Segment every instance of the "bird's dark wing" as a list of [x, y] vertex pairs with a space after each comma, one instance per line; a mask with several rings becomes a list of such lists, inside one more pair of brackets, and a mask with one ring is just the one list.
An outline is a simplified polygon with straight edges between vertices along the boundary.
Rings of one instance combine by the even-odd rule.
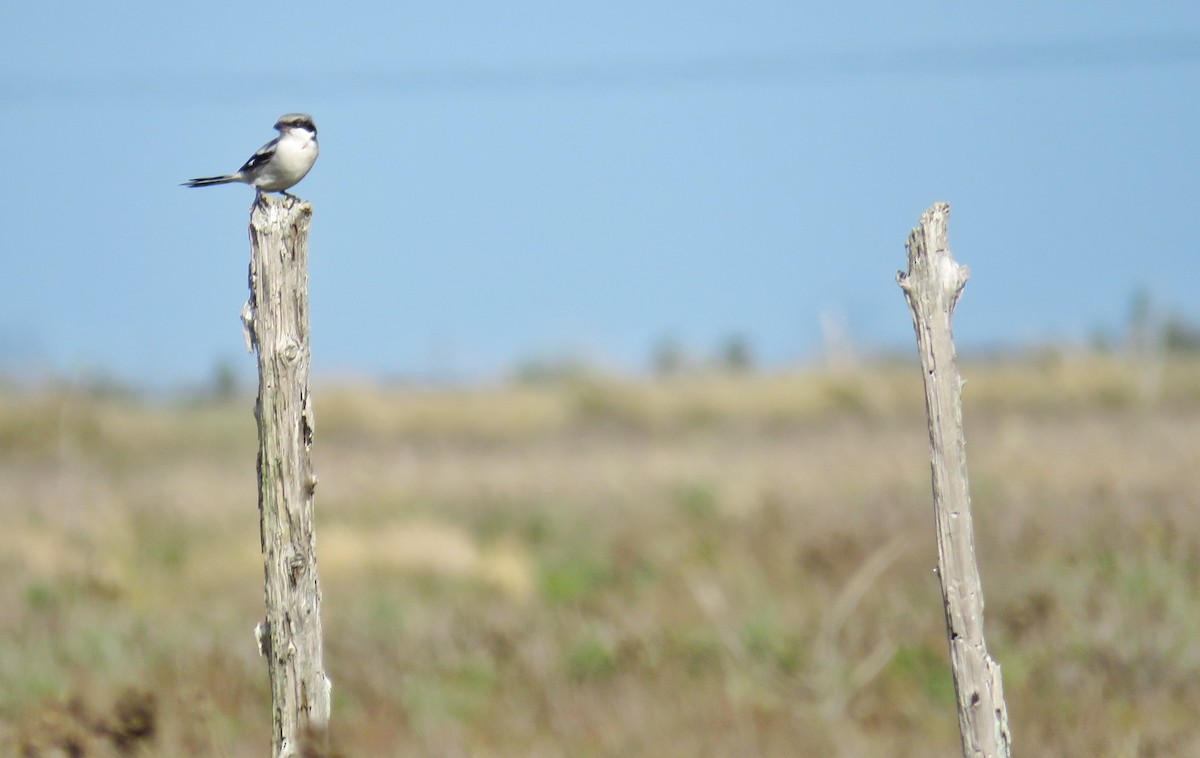
[[280, 138], [276, 137], [264, 145], [240, 168], [238, 173], [243, 173], [254, 169], [269, 161], [274, 154]]

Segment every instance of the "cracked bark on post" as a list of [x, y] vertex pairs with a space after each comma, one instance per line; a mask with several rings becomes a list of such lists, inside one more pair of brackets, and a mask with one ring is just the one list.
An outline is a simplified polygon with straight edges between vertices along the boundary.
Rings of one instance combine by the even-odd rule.
[[984, 638], [984, 601], [974, 545], [961, 405], [962, 381], [957, 368], [951, 325], [954, 308], [968, 277], [968, 270], [954, 262], [948, 246], [947, 220], [950, 208], [947, 203], [936, 203], [921, 216], [919, 227], [912, 230], [907, 243], [909, 270], [896, 275], [911, 310], [923, 371], [931, 450], [932, 483], [938, 556], [937, 572], [943, 599], [964, 758], [1009, 758], [1011, 741], [999, 664], [988, 654]]
[[261, 540], [264, 561], [266, 620], [256, 628], [260, 651], [268, 661], [273, 717], [272, 755], [282, 758], [299, 755], [302, 740], [324, 741], [330, 710], [330, 682], [323, 669], [319, 586], [315, 549], [313, 494], [317, 481], [312, 471], [309, 453], [313, 434], [313, 415], [308, 385], [310, 360], [307, 276], [307, 248], [312, 206], [302, 201], [260, 194], [252, 207], [249, 233], [252, 247], [249, 274], [250, 298], [242, 312], [248, 343], [258, 353], [259, 389], [255, 412], [259, 433], [258, 475]]

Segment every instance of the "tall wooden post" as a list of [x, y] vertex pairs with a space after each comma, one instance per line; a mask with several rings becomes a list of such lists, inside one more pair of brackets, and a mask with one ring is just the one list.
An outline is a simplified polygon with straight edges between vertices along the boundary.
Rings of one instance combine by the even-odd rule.
[[919, 228], [912, 230], [907, 243], [909, 271], [896, 274], [911, 310], [923, 371], [931, 449], [932, 483], [938, 556], [937, 572], [942, 592], [964, 758], [1009, 758], [1011, 741], [999, 664], [988, 654], [984, 638], [984, 600], [975, 552], [961, 404], [962, 381], [957, 366], [951, 327], [952, 313], [968, 277], [968, 270], [954, 262], [948, 246], [947, 218], [951, 207], [945, 203], [936, 203], [921, 216]]
[[249, 273], [250, 298], [242, 314], [249, 345], [258, 352], [259, 390], [255, 411], [259, 435], [258, 469], [262, 551], [264, 560], [266, 620], [256, 629], [260, 650], [268, 661], [273, 717], [272, 756], [286, 758], [299, 755], [303, 740], [324, 741], [329, 717], [331, 684], [324, 671], [322, 657], [321, 597], [316, 560], [312, 497], [317, 483], [309, 457], [314, 425], [309, 386], [310, 357], [307, 267], [308, 234], [313, 207], [293, 197], [278, 198], [260, 193], [252, 207], [249, 230], [252, 252]]

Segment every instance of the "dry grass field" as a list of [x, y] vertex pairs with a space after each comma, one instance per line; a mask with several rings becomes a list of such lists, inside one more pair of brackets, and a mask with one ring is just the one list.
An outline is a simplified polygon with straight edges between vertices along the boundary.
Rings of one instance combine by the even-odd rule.
[[[843, 374], [687, 378], [653, 383], [590, 379], [476, 390], [315, 387], [318, 541], [335, 752], [345, 756], [957, 756], [957, 727], [934, 564], [927, 441], [918, 371], [914, 364]], [[166, 403], [48, 391], [0, 396], [0, 755], [262, 756], [269, 747], [268, 686], [252, 635], [263, 601], [254, 472], [256, 440], [250, 400]], [[1200, 362], [1168, 362], [1158, 377], [1116, 360], [1092, 357], [964, 366], [968, 449], [991, 652], [1002, 663], [1016, 754], [1023, 756], [1190, 756], [1200, 748]]]

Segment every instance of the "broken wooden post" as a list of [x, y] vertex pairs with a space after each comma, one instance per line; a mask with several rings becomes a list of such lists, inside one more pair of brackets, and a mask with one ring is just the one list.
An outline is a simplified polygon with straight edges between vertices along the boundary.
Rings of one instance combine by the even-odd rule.
[[309, 453], [313, 434], [313, 415], [308, 385], [310, 364], [307, 253], [312, 206], [289, 195], [280, 199], [260, 192], [252, 206], [249, 230], [252, 249], [249, 273], [250, 298], [242, 312], [248, 346], [258, 352], [259, 389], [255, 412], [259, 435], [258, 473], [261, 540], [264, 561], [266, 618], [256, 629], [260, 650], [268, 662], [273, 718], [272, 755], [281, 758], [298, 756], [304, 740], [324, 741], [330, 710], [330, 682], [323, 669], [320, 594], [315, 549], [313, 495], [317, 481], [312, 471]]
[[896, 274], [911, 310], [923, 371], [931, 450], [932, 480], [938, 559], [936, 571], [942, 592], [964, 758], [1009, 758], [1011, 741], [999, 664], [988, 655], [984, 637], [984, 601], [974, 546], [961, 402], [962, 381], [957, 368], [951, 326], [954, 308], [968, 277], [968, 270], [954, 262], [948, 246], [947, 218], [951, 207], [946, 203], [936, 203], [920, 217], [920, 225], [911, 232], [907, 243], [909, 271]]

